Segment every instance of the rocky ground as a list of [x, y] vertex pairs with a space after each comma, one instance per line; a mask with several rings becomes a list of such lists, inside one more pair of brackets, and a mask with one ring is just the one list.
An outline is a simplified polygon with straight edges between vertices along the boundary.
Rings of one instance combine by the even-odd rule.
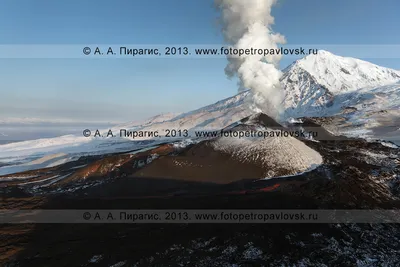
[[[211, 140], [206, 140], [184, 147], [166, 144], [144, 151], [113, 155], [87, 157], [60, 166], [0, 178], [1, 209], [396, 209], [400, 208], [400, 149], [380, 142], [368, 142], [362, 139], [337, 137], [318, 125], [328, 123], [328, 119], [323, 122], [313, 118], [305, 118], [301, 124], [292, 126], [319, 130], [318, 139], [296, 139], [323, 158], [322, 164], [310, 171], [287, 177], [264, 179], [265, 171], [259, 164], [242, 162], [231, 154], [212, 149]], [[400, 266], [400, 226], [395, 224], [124, 224], [21, 224], [0, 226], [0, 264], [7, 266], [278, 266]], [[265, 127], [282, 127], [261, 116], [256, 122]], [[272, 170], [281, 175], [288, 175], [288, 169]]]

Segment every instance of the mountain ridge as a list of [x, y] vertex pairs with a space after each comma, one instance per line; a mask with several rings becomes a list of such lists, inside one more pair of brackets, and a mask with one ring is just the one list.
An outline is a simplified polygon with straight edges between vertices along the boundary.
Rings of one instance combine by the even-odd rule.
[[[359, 90], [373, 90], [379, 87], [394, 84], [400, 81], [400, 71], [384, 67], [365, 61], [353, 58], [337, 56], [327, 51], [320, 50], [318, 55], [309, 55], [301, 59], [297, 60], [284, 69], [281, 79], [282, 87], [285, 92], [285, 98], [282, 104], [284, 111], [282, 118], [312, 116], [320, 116], [331, 115], [327, 113], [339, 112], [343, 106], [335, 102], [339, 95], [348, 94], [352, 96]], [[177, 124], [172, 122], [178, 122], [178, 126], [187, 126], [191, 128], [222, 128], [235, 121], [252, 114], [246, 105], [251, 102], [251, 93], [248, 89], [230, 97], [226, 98], [209, 105], [187, 112], [181, 114], [171, 119], [166, 125]], [[324, 73], [320, 73], [322, 62], [331, 67], [330, 78], [323, 79]], [[337, 72], [349, 71], [343, 68], [356, 65], [362, 67], [361, 71], [350, 69], [351, 73], [345, 75], [350, 75], [351, 79]], [[188, 117], [194, 118], [197, 122], [203, 120], [203, 123], [188, 123]], [[367, 69], [371, 69], [372, 76], [366, 77]], [[233, 120], [227, 120], [225, 116], [233, 116]], [[318, 67], [314, 70], [310, 69], [313, 64]], [[222, 114], [225, 120], [221, 119]], [[206, 114], [206, 118], [201, 118]], [[343, 63], [343, 67], [339, 63]], [[337, 89], [339, 85], [340, 90]]]

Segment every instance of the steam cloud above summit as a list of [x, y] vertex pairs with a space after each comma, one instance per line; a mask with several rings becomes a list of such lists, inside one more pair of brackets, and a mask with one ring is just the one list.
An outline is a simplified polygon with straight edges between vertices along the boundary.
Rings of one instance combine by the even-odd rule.
[[[220, 9], [222, 16], [223, 33], [226, 40], [236, 49], [273, 49], [278, 48], [278, 44], [284, 44], [285, 40], [284, 36], [273, 32], [270, 26], [274, 24], [274, 18], [271, 14], [271, 8], [278, 0], [215, 0], [216, 6]], [[247, 55], [239, 57], [228, 56], [229, 63], [225, 69], [226, 74], [230, 77], [237, 76], [240, 81], [240, 89], [245, 88], [251, 89], [253, 97], [253, 102], [250, 107], [257, 112], [264, 112], [273, 117], [277, 118], [282, 111], [280, 107], [283, 99], [283, 93], [280, 84], [281, 71], [277, 68], [282, 55]]]

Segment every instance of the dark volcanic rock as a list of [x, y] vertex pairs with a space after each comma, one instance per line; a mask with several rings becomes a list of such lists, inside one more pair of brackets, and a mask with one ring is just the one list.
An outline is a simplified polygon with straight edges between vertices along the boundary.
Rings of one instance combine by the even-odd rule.
[[269, 116], [263, 113], [258, 113], [254, 115], [252, 115], [241, 120], [242, 123], [249, 125], [261, 125], [261, 126], [274, 129], [275, 128], [281, 129], [283, 126], [281, 125], [272, 118]]
[[[164, 146], [155, 151], [161, 156], [146, 165], [138, 167], [138, 160], [147, 159], [155, 150], [145, 152], [128, 158], [123, 155], [106, 157], [92, 161], [78, 171], [82, 174], [92, 173], [85, 179], [73, 179], [55, 184], [60, 191], [54, 192], [54, 188], [45, 188], [39, 197], [25, 193], [22, 189], [11, 186], [2, 188], [1, 208], [6, 209], [264, 209], [272, 210], [303, 209], [399, 209], [400, 150], [360, 139], [347, 138], [331, 139], [332, 135], [313, 119], [304, 119], [300, 126], [321, 129], [320, 133], [326, 137], [319, 140], [301, 140], [308, 146], [323, 156], [323, 164], [311, 171], [298, 175], [263, 180], [245, 179], [247, 174], [256, 175], [263, 169], [233, 160], [227, 155], [217, 152], [208, 145], [215, 140], [208, 140], [177, 150]], [[0, 264], [8, 262], [10, 266], [120, 266], [317, 266], [400, 266], [400, 226], [395, 224], [247, 224], [129, 224], [52, 224], [30, 225], [0, 225]], [[267, 116], [259, 115], [241, 122], [248, 128], [261, 123], [267, 127], [282, 127]], [[89, 180], [104, 181], [90, 186], [81, 183]], [[214, 172], [205, 171], [206, 164], [212, 164]], [[71, 187], [78, 187], [75, 191], [62, 190]], [[214, 178], [207, 180], [207, 174]], [[174, 166], [176, 161], [182, 166]]]

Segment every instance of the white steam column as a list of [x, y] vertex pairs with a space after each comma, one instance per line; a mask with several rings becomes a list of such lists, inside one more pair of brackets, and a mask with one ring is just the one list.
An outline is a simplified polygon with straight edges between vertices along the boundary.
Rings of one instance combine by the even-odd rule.
[[[271, 14], [271, 8], [278, 0], [215, 0], [215, 4], [221, 12], [223, 28], [223, 33], [226, 40], [234, 49], [277, 49], [279, 44], [284, 44], [285, 40], [284, 36], [273, 32], [270, 26], [274, 24], [274, 19]], [[282, 111], [280, 107], [284, 96], [280, 83], [281, 71], [277, 68], [282, 55], [263, 55], [244, 55], [240, 57], [228, 56], [229, 63], [225, 69], [226, 74], [231, 77], [236, 75], [240, 81], [240, 89], [245, 88], [251, 89], [253, 100], [250, 106], [255, 112], [263, 112], [277, 119]]]

